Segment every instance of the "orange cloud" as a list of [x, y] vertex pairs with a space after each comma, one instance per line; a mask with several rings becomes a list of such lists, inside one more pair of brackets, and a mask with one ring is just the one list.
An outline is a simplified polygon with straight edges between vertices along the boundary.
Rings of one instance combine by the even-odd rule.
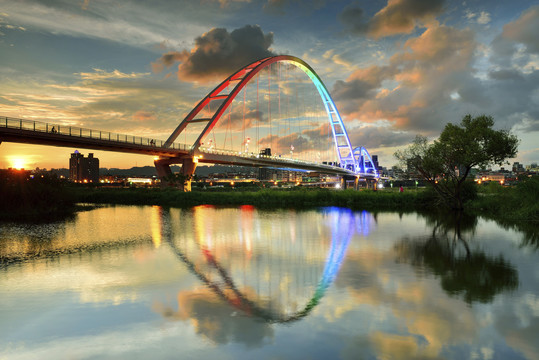
[[371, 19], [367, 20], [363, 19], [364, 14], [362, 9], [354, 5], [346, 7], [340, 15], [340, 19], [343, 23], [347, 31], [351, 33], [361, 35], [365, 34], [376, 39], [380, 38], [404, 33], [409, 34], [419, 25], [430, 26], [438, 23], [435, 19], [443, 10], [443, 0], [432, 0], [428, 1], [416, 0], [389, 0], [386, 6], [376, 13]]
[[432, 0], [428, 1], [414, 0], [389, 0], [387, 6], [380, 10], [371, 20], [369, 26], [368, 34], [375, 38], [385, 37], [402, 33], [411, 33], [418, 24], [427, 24], [435, 22], [435, 16], [441, 13], [443, 9], [443, 0]]
[[[266, 337], [273, 338], [273, 330], [268, 323], [256, 320], [246, 315], [246, 313], [237, 313], [238, 309], [232, 306], [216, 296], [209, 288], [201, 288], [199, 289], [179, 292], [177, 297], [179, 309], [175, 310], [169, 306], [159, 303], [153, 304], [153, 310], [161, 314], [166, 318], [170, 320], [190, 321], [197, 334], [201, 335], [213, 342], [219, 344], [225, 344], [231, 342], [238, 342], [243, 343], [249, 347], [253, 346], [257, 346], [263, 342]], [[252, 291], [246, 288], [245, 292], [246, 296], [252, 295]], [[225, 294], [229, 291], [224, 289]]]
[[133, 115], [133, 119], [138, 122], [142, 122], [155, 121], [156, 119], [156, 117], [154, 113], [146, 111], [140, 110]]
[[[355, 119], [365, 122], [373, 122], [384, 120], [391, 122], [395, 130], [419, 129], [424, 132], [440, 129], [444, 122], [439, 120], [441, 108], [448, 108], [452, 101], [450, 95], [464, 86], [474, 82], [472, 65], [474, 52], [477, 47], [473, 32], [468, 29], [461, 30], [451, 27], [433, 24], [419, 36], [411, 38], [405, 42], [401, 50], [391, 57], [388, 65], [372, 66], [356, 70], [346, 81], [337, 81], [334, 86], [333, 93], [341, 113], [347, 119]], [[438, 119], [433, 118], [433, 114], [437, 114]]]

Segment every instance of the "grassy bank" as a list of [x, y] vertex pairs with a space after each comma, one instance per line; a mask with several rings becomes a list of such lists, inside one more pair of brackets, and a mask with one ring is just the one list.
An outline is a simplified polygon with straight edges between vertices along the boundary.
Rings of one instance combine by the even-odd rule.
[[[203, 191], [182, 192], [175, 189], [154, 189], [136, 188], [122, 189], [100, 188], [70, 188], [70, 196], [79, 202], [139, 205], [156, 205], [176, 207], [189, 207], [206, 204], [227, 206], [252, 205], [262, 208], [304, 208], [326, 206], [339, 206], [353, 209], [407, 211], [424, 211], [440, 210], [440, 205], [435, 198], [435, 194], [427, 189], [407, 189], [402, 193], [386, 189], [378, 191], [368, 190], [357, 191], [351, 190], [309, 189], [302, 188], [282, 189]], [[478, 187], [478, 194], [465, 204], [469, 213], [509, 221], [526, 221], [539, 222], [539, 176], [522, 182], [514, 187], [503, 187], [496, 183]]]
[[539, 222], [539, 177], [536, 176], [520, 182], [516, 186], [510, 187], [506, 187], [502, 186], [497, 183], [491, 183], [486, 186], [479, 187], [479, 196], [473, 201], [467, 204], [470, 211], [476, 214], [486, 216], [495, 219], [499, 219], [507, 221], [524, 221]]
[[[362, 191], [296, 188], [290, 189], [245, 189], [197, 190], [187, 193], [174, 189], [118, 188], [85, 187], [69, 186], [54, 179], [10, 179], [10, 181], [0, 181], [0, 194], [3, 200], [0, 204], [0, 220], [52, 220], [73, 214], [77, 210], [75, 203], [121, 204], [130, 205], [157, 205], [169, 207], [189, 207], [206, 204], [228, 206], [251, 205], [261, 208], [294, 208], [298, 209], [327, 206], [346, 207], [357, 210], [382, 211], [416, 211], [420, 212], [440, 210], [432, 192], [424, 189], [407, 189], [402, 193], [388, 189], [378, 191], [366, 190]], [[496, 183], [479, 187], [477, 196], [466, 204], [468, 212], [509, 224], [524, 222], [533, 227], [539, 227], [539, 176], [522, 182], [514, 187], [503, 187]]]
[[349, 190], [339, 191], [324, 189], [299, 189], [289, 190], [267, 189], [256, 191], [194, 191], [186, 193], [173, 189], [118, 189], [96, 188], [94, 189], [72, 189], [74, 197], [80, 202], [141, 205], [156, 205], [176, 207], [188, 207], [205, 204], [231, 206], [244, 205], [254, 205], [261, 208], [303, 208], [325, 206], [335, 206], [348, 207], [354, 209], [377, 210], [412, 210], [423, 206], [422, 192], [410, 191], [402, 193], [364, 190], [360, 191]]

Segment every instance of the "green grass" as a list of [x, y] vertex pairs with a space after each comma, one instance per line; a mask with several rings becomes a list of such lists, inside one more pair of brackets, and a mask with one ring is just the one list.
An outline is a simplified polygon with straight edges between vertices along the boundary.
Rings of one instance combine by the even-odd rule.
[[[416, 211], [421, 212], [439, 210], [434, 192], [424, 189], [414, 189], [406, 188], [402, 194], [397, 189], [369, 190], [357, 191], [353, 190], [315, 189], [298, 187], [290, 189], [229, 189], [195, 190], [187, 193], [171, 188], [111, 188], [68, 186], [52, 181], [19, 182], [12, 183], [0, 181], [0, 194], [3, 200], [0, 206], [0, 216], [4, 220], [30, 219], [28, 220], [48, 219], [73, 213], [76, 209], [73, 204], [80, 203], [142, 205], [155, 205], [186, 208], [204, 204], [226, 206], [253, 205], [259, 208], [293, 208], [297, 209], [330, 206], [346, 207], [356, 210], [383, 211]], [[535, 227], [539, 222], [539, 177], [533, 177], [513, 187], [504, 187], [494, 184], [478, 187], [478, 196], [466, 203], [467, 211], [474, 215], [480, 215], [509, 224], [527, 222]]]
[[469, 209], [475, 213], [480, 215], [484, 215], [496, 219], [502, 219], [508, 221], [530, 221], [539, 222], [539, 177], [536, 176], [520, 182], [515, 186], [511, 187], [503, 187], [496, 183], [492, 183], [486, 186], [481, 185], [478, 198], [469, 204]]
[[146, 189], [142, 188], [124, 189], [96, 188], [92, 189], [78, 188], [72, 190], [73, 196], [80, 202], [140, 205], [157, 205], [177, 207], [188, 207], [207, 204], [228, 206], [249, 205], [254, 205], [261, 208], [303, 208], [327, 206], [337, 206], [369, 210], [383, 209], [392, 210], [411, 210], [422, 206], [423, 199], [420, 192], [414, 191], [407, 191], [402, 193], [387, 191], [376, 191], [368, 190], [358, 191], [350, 190], [304, 189], [281, 190], [277, 189], [264, 189], [256, 191], [201, 191], [183, 192], [173, 189]]

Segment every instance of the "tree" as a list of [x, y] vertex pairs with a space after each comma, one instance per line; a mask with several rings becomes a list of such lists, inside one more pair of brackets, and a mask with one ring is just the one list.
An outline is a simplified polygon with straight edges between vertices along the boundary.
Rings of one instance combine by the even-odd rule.
[[447, 124], [438, 139], [429, 145], [426, 137], [418, 135], [412, 145], [403, 151], [399, 151], [394, 154], [401, 164], [414, 171], [429, 183], [446, 205], [454, 209], [462, 210], [464, 201], [463, 193], [467, 185], [466, 180], [472, 167], [485, 167], [496, 164], [501, 165], [508, 159], [516, 156], [518, 144], [518, 138], [505, 130], [496, 130], [492, 129], [494, 122], [491, 116], [482, 115], [474, 118], [470, 115], [465, 115], [459, 125]]
[[164, 181], [168, 186], [172, 186], [177, 187], [184, 191], [186, 186], [191, 179], [191, 175], [185, 175], [180, 172], [178, 173], [172, 173], [164, 177], [162, 181]]

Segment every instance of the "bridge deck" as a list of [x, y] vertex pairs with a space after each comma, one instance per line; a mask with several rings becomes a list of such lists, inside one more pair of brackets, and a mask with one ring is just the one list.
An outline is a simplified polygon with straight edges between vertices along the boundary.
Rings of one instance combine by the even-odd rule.
[[164, 147], [164, 141], [155, 141], [155, 145], [153, 139], [129, 135], [97, 130], [87, 129], [71, 126], [59, 125], [27, 120], [4, 117], [0, 119], [0, 141], [79, 148], [143, 154], [147, 155], [158, 156], [176, 157], [189, 154], [190, 147], [183, 144], [172, 144], [171, 147]]
[[198, 162], [257, 167], [265, 167], [280, 168], [289, 170], [310, 171], [333, 175], [339, 175], [356, 176], [352, 171], [335, 166], [309, 162], [276, 156], [268, 156], [244, 153], [242, 154], [222, 150], [206, 151], [197, 151], [197, 158]]
[[[79, 148], [142, 154], [161, 157], [178, 158], [195, 156], [198, 162], [257, 167], [269, 167], [305, 171], [313, 171], [331, 175], [348, 176], [354, 176], [358, 175], [352, 171], [335, 166], [276, 156], [268, 156], [220, 150], [212, 150], [200, 148], [195, 151], [188, 145], [174, 143], [169, 147], [165, 147], [165, 142], [148, 138], [64, 125], [53, 124], [36, 121], [5, 117], [0, 117], [0, 141]], [[370, 174], [360, 174], [360, 176], [368, 178], [375, 178]]]

